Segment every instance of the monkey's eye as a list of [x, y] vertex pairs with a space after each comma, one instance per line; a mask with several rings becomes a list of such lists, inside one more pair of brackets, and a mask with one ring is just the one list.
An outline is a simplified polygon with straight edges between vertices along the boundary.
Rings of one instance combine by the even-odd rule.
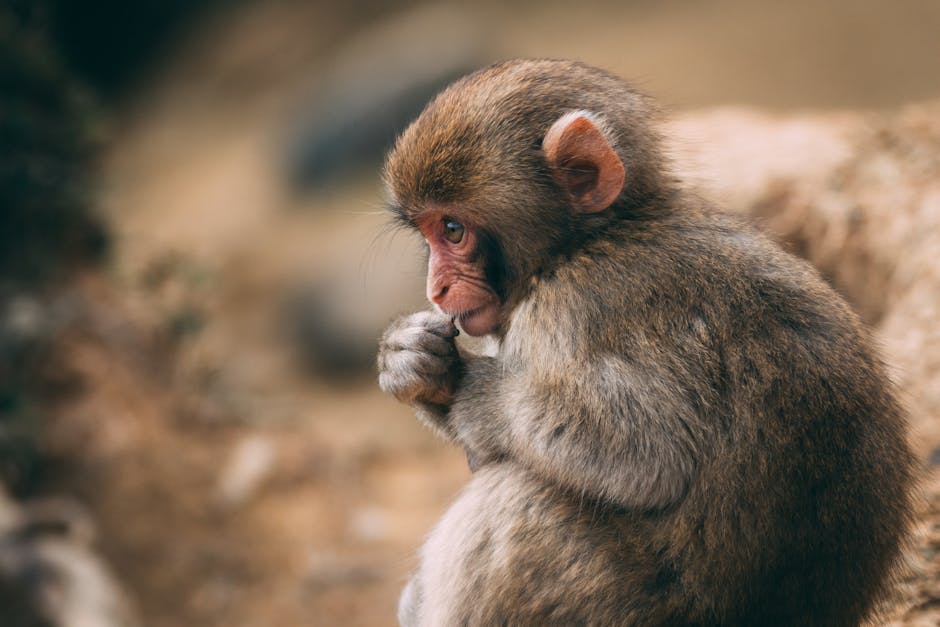
[[444, 227], [444, 237], [453, 244], [459, 243], [463, 239], [465, 228], [462, 224], [453, 220], [446, 220]]

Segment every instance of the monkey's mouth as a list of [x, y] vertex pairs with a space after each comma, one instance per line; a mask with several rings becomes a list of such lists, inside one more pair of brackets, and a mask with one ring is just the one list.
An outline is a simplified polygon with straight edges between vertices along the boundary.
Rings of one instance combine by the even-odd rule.
[[462, 330], [469, 335], [475, 337], [489, 334], [495, 332], [499, 325], [499, 307], [497, 303], [489, 303], [465, 312], [461, 312], [457, 314], [456, 318]]

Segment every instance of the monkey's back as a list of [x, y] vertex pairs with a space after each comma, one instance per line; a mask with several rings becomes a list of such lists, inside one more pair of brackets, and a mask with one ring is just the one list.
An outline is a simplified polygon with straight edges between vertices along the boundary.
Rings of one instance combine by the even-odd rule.
[[[642, 229], [629, 228], [622, 236], [636, 238], [634, 246], [617, 246], [610, 261], [623, 268], [623, 294], [646, 294], [646, 302], [615, 303], [633, 309], [630, 319], [643, 328], [643, 339], [672, 345], [665, 353], [679, 356], [674, 368], [685, 376], [682, 393], [709, 424], [711, 442], [703, 446], [700, 469], [686, 496], [652, 528], [651, 546], [668, 573], [678, 573], [671, 585], [686, 596], [691, 623], [856, 625], [886, 592], [887, 573], [895, 568], [910, 519], [914, 460], [906, 441], [906, 419], [866, 330], [848, 306], [807, 263], [789, 255], [751, 229], [726, 216], [705, 212], [687, 214], [656, 230], [658, 242], [645, 242]], [[627, 355], [633, 347], [629, 332], [621, 350]]]
[[[593, 243], [545, 278], [555, 296], [568, 294], [594, 310], [585, 320], [628, 320], [621, 328], [582, 328], [584, 342], [598, 355], [606, 351], [630, 359], [668, 359], [665, 370], [704, 425], [695, 478], [680, 501], [662, 511], [631, 511], [569, 491], [511, 463], [493, 464], [476, 473], [464, 494], [434, 530], [424, 551], [422, 578], [440, 600], [421, 624], [722, 624], [855, 625], [883, 598], [910, 520], [914, 460], [905, 439], [905, 418], [869, 337], [855, 315], [812, 268], [732, 219], [703, 212], [658, 224], [652, 237], [639, 225], [631, 225]], [[537, 285], [530, 300], [541, 299]]]

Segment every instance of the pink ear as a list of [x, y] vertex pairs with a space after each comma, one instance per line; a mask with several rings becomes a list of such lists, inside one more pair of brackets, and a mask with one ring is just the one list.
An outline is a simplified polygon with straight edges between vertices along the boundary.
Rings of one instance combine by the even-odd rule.
[[564, 189], [575, 208], [584, 212], [599, 212], [610, 206], [621, 192], [625, 178], [625, 170], [621, 160], [592, 120], [586, 111], [575, 111], [562, 116], [551, 127], [544, 137], [542, 146], [553, 175], [560, 186]]

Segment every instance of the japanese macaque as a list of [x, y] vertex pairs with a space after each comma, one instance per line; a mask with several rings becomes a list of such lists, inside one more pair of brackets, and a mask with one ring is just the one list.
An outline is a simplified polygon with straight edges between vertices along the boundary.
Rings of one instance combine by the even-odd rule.
[[[404, 625], [856, 625], [876, 612], [895, 574], [911, 517], [914, 459], [906, 441], [906, 419], [869, 336], [852, 310], [810, 267], [735, 218], [712, 211], [671, 174], [659, 144], [651, 103], [621, 80], [596, 68], [565, 61], [527, 60], [501, 63], [462, 78], [436, 97], [397, 141], [384, 170], [395, 215], [425, 237], [428, 253], [427, 295], [435, 308], [398, 319], [380, 340], [380, 387], [413, 406], [422, 420], [444, 437], [465, 448], [477, 469], [463, 492], [430, 534], [398, 609]], [[454, 347], [459, 327], [467, 335], [496, 337], [494, 356], [470, 355]]]

